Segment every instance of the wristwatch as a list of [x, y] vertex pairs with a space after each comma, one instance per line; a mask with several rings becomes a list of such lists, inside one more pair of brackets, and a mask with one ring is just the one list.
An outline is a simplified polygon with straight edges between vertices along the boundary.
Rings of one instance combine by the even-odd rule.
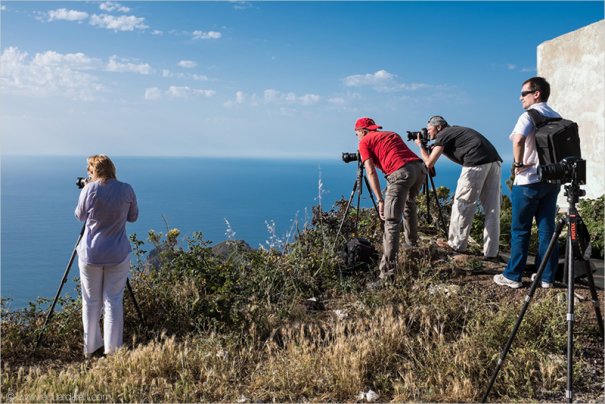
[[524, 167], [524, 164], [521, 162], [513, 162], [513, 167], [518, 168]]

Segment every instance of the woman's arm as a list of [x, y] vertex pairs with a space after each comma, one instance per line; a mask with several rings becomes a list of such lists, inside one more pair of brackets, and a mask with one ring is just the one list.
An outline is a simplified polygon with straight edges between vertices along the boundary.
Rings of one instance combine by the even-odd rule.
[[88, 195], [89, 186], [88, 184], [80, 191], [79, 199], [75, 211], [75, 217], [80, 221], [86, 221], [88, 217], [88, 210], [86, 206], [87, 199]]
[[135, 222], [138, 218], [139, 213], [137, 199], [133, 189], [130, 186], [130, 190], [132, 194], [132, 201], [130, 205], [129, 210], [127, 217], [127, 221], [131, 222]]

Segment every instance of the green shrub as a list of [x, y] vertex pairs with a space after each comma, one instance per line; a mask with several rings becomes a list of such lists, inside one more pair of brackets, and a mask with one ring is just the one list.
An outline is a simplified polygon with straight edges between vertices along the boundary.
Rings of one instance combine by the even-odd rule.
[[605, 195], [603, 195], [596, 199], [580, 199], [578, 206], [578, 209], [583, 220], [587, 227], [590, 234], [592, 249], [592, 257], [603, 259], [604, 257], [604, 246], [605, 224], [605, 208], [604, 210]]
[[[422, 239], [420, 247], [400, 253], [400, 269], [394, 284], [374, 288], [374, 270], [341, 275], [340, 245], [357, 234], [368, 238], [377, 246], [381, 246], [382, 226], [374, 209], [352, 209], [343, 221], [347, 201], [341, 200], [329, 212], [314, 208], [312, 223], [300, 232], [292, 243], [253, 251], [233, 242], [227, 255], [217, 255], [199, 232], [180, 242], [178, 229], [169, 230], [166, 235], [151, 230], [147, 238], [153, 250], [147, 255], [144, 242], [132, 236], [135, 264], [130, 281], [148, 327], [142, 327], [132, 304], [125, 298], [125, 337], [128, 347], [105, 359], [82, 362], [80, 301], [66, 298], [47, 329], [42, 348], [34, 355], [29, 354], [43, 322], [47, 300], [34, 303], [24, 310], [12, 312], [2, 306], [2, 400], [53, 402], [69, 396], [68, 401], [190, 402], [207, 401], [359, 401], [359, 393], [373, 389], [380, 394], [379, 401], [479, 401], [522, 304], [522, 294], [495, 286], [491, 281], [481, 282], [457, 269], [447, 253], [434, 248], [431, 237], [437, 232], [433, 224], [421, 224], [429, 236]], [[565, 362], [561, 360], [566, 348], [565, 299], [560, 290], [538, 290], [489, 398], [500, 401], [561, 400], [564, 393]], [[577, 304], [578, 342], [582, 349], [576, 360], [578, 388], [595, 397], [602, 391], [592, 385], [602, 383], [594, 359], [602, 356], [602, 347], [593, 342], [599, 335], [587, 302]], [[305, 306], [311, 296], [318, 299], [318, 307]], [[466, 264], [482, 269], [474, 259]], [[511, 208], [503, 202], [504, 213]], [[439, 197], [447, 208], [447, 199]], [[355, 221], [360, 225], [355, 235]]]

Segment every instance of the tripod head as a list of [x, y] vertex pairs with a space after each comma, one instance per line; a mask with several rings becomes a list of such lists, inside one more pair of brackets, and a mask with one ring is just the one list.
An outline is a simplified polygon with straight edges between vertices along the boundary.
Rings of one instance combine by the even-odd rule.
[[569, 184], [564, 185], [564, 190], [565, 188], [564, 194], [567, 198], [568, 203], [570, 204], [570, 208], [579, 202], [579, 198], [586, 195], [586, 191], [581, 189], [579, 184], [575, 180], [571, 180], [573, 181]]

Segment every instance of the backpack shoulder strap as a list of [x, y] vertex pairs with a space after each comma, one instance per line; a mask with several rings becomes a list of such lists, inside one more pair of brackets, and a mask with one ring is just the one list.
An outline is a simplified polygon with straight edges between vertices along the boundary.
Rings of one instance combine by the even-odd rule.
[[549, 118], [545, 116], [538, 111], [534, 109], [528, 109], [527, 112], [535, 127], [538, 128], [544, 125], [549, 122], [552, 122], [561, 120], [561, 118]]

